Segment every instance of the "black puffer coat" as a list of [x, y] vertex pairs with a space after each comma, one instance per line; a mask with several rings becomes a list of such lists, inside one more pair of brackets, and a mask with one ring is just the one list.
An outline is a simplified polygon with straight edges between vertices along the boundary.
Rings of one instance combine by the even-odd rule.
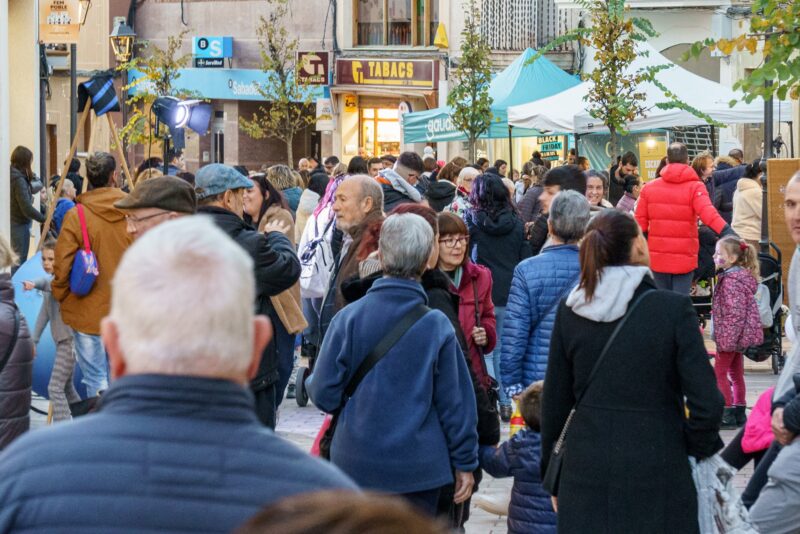
[[[29, 429], [30, 424], [31, 386], [32, 388], [33, 344], [25, 320], [20, 313], [19, 330], [15, 346], [5, 366], [0, 373], [0, 449], [4, 448], [20, 435]], [[0, 275], [0, 361], [4, 358], [8, 347], [13, 337], [15, 323], [14, 316], [16, 308], [10, 274], [4, 273]]]
[[[198, 213], [212, 216], [215, 224], [241, 246], [253, 258], [256, 287], [256, 313], [269, 316], [273, 321], [277, 320], [277, 316], [271, 304], [270, 298], [290, 288], [300, 279], [300, 263], [294, 248], [289, 240], [280, 232], [273, 232], [262, 234], [256, 231], [231, 211], [216, 207], [206, 206], [199, 208]], [[257, 375], [250, 385], [256, 391], [278, 381], [278, 357], [274, 339], [264, 351]]]

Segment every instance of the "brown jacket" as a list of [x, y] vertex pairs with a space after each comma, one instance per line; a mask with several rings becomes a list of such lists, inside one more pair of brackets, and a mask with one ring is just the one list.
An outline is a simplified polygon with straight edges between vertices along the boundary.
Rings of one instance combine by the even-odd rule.
[[[308, 325], [302, 311], [299, 280], [290, 289], [270, 298], [272, 304], [277, 314], [287, 331], [291, 334], [296, 334], [304, 330]], [[288, 228], [285, 235], [295, 246], [295, 238], [294, 222], [291, 212], [274, 204], [266, 211], [259, 224], [259, 231], [263, 232], [266, 225], [272, 222], [283, 222]]]
[[71, 209], [65, 216], [55, 250], [55, 276], [52, 282], [52, 293], [61, 304], [61, 312], [64, 323], [83, 334], [100, 335], [100, 320], [109, 313], [111, 297], [111, 281], [123, 254], [131, 243], [123, 213], [112, 205], [127, 195], [118, 188], [97, 188], [80, 195], [77, 200], [84, 208], [91, 248], [97, 258], [99, 275], [90, 293], [84, 297], [78, 297], [70, 292], [69, 283], [70, 275], [75, 255], [83, 246], [82, 234], [76, 208]]

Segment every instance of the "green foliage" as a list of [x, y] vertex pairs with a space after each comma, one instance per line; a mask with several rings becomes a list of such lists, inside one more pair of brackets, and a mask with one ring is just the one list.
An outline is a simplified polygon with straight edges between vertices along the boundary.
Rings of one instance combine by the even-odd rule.
[[474, 0], [470, 0], [464, 28], [462, 32], [461, 55], [459, 64], [455, 69], [451, 78], [452, 87], [448, 95], [448, 104], [452, 109], [451, 118], [455, 127], [466, 135], [468, 139], [470, 160], [475, 162], [475, 143], [479, 136], [489, 129], [492, 119], [491, 106], [492, 100], [488, 93], [491, 80], [491, 69], [490, 48], [480, 34], [480, 16]]
[[121, 138], [131, 145], [145, 144], [166, 134], [167, 128], [162, 125], [160, 132], [153, 132], [154, 125], [147, 120], [150, 107], [158, 96], [174, 96], [182, 99], [196, 96], [193, 92], [173, 90], [173, 82], [181, 76], [179, 70], [186, 67], [192, 58], [191, 54], [180, 55], [184, 38], [193, 30], [185, 29], [177, 35], [168, 37], [166, 48], [161, 48], [145, 41], [137, 42], [137, 46], [144, 49], [142, 53], [117, 67], [118, 71], [138, 70], [142, 76], [134, 80], [124, 88], [128, 91], [134, 88], [138, 89], [136, 93], [131, 95], [127, 101], [130, 112], [128, 121], [120, 131]]
[[624, 0], [578, 0], [578, 4], [588, 13], [590, 21], [589, 27], [575, 29], [559, 37], [541, 49], [532, 62], [550, 50], [566, 42], [577, 41], [585, 47], [593, 49], [596, 66], [591, 72], [582, 74], [583, 79], [591, 82], [591, 88], [586, 98], [590, 115], [604, 124], [610, 130], [612, 159], [616, 158], [619, 148], [618, 135], [627, 135], [626, 125], [646, 113], [645, 103], [646, 93], [640, 88], [646, 83], [652, 83], [664, 92], [666, 100], [656, 105], [659, 109], [680, 109], [690, 112], [712, 124], [717, 124], [706, 114], [678, 100], [675, 94], [657, 80], [657, 74], [670, 66], [662, 65], [632, 71], [631, 66], [637, 55], [636, 44], [658, 35], [648, 18], [629, 16], [629, 9]]
[[[800, 56], [796, 53], [800, 45], [800, 3], [781, 0], [754, 0], [751, 7], [750, 32], [731, 39], [722, 39], [716, 40], [710, 38], [694, 43], [684, 56], [684, 60], [699, 56], [704, 49], [717, 50], [729, 56], [734, 50], [754, 54], [759, 53], [759, 43], [762, 42], [760, 53], [766, 58], [750, 75], [736, 82], [733, 88], [745, 92], [744, 101], [751, 102], [758, 97], [783, 99], [790, 98], [796, 100], [800, 98]], [[737, 103], [733, 100], [731, 106]]]
[[250, 120], [241, 116], [239, 123], [240, 129], [254, 139], [269, 137], [283, 141], [287, 147], [287, 162], [291, 169], [293, 165], [292, 142], [295, 135], [314, 122], [316, 118], [311, 111], [313, 103], [313, 95], [309, 87], [298, 78], [297, 73], [296, 55], [299, 40], [291, 37], [289, 29], [289, 0], [266, 0], [271, 12], [268, 17], [261, 17], [257, 33], [261, 50], [261, 69], [266, 75], [264, 83], [259, 85], [258, 90], [264, 99], [270, 103], [269, 107], [260, 106], [258, 112], [253, 114]]

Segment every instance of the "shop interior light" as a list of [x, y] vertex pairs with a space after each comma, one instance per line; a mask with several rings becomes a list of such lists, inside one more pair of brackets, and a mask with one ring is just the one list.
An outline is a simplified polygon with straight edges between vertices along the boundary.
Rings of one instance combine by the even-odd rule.
[[646, 140], [646, 146], [651, 149], [655, 148], [656, 144], [656, 139], [651, 136], [649, 136]]

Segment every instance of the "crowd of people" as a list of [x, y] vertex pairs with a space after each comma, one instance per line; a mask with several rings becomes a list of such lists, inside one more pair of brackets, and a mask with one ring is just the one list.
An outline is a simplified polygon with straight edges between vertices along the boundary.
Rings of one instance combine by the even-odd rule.
[[[28, 256], [32, 224], [55, 214], [40, 257], [46, 277], [22, 282], [21, 290], [42, 292], [43, 305], [32, 332], [16, 308], [10, 273], [0, 276], [0, 448], [0, 531], [68, 530], [302, 532], [339, 526], [341, 532], [362, 532], [360, 524], [385, 521], [387, 532], [463, 530], [484, 471], [496, 477], [515, 477], [507, 519], [510, 532], [698, 532], [697, 495], [688, 456], [702, 461], [723, 450], [719, 428], [740, 429], [721, 456], [738, 470], [753, 459], [758, 467], [744, 497], [760, 532], [794, 532], [800, 521], [800, 439], [800, 362], [791, 357], [759, 417], [746, 418], [743, 352], [764, 340], [758, 304], [761, 189], [758, 163], [745, 164], [738, 149], [718, 160], [705, 153], [690, 160], [686, 145], [672, 143], [654, 180], [643, 183], [635, 154], [625, 153], [607, 170], [592, 169], [589, 160], [572, 152], [564, 165], [554, 165], [536, 153], [515, 173], [504, 160], [438, 161], [432, 149], [373, 158], [302, 157], [295, 170], [281, 164], [255, 170], [214, 163], [188, 174], [179, 151], [143, 162], [130, 184], [121, 179], [114, 156], [100, 152], [72, 165], [56, 200], [45, 189], [41, 211], [32, 200], [39, 190], [30, 151], [19, 146], [12, 156], [12, 240], [0, 240], [0, 267], [12, 269]], [[315, 459], [274, 435], [282, 400], [304, 393], [327, 415], [313, 451], [330, 462]], [[48, 322], [57, 349], [48, 391], [53, 405], [53, 428], [28, 433], [32, 367], [36, 346]], [[712, 336], [717, 346], [712, 367], [690, 296], [708, 295], [709, 279], [714, 279]], [[800, 172], [786, 187], [786, 215], [792, 237], [800, 245]], [[794, 325], [800, 326], [800, 266], [800, 253], [795, 254], [788, 287]], [[526, 427], [501, 444], [501, 421], [510, 421], [516, 404]], [[293, 381], [299, 345], [311, 368], [310, 377]], [[88, 397], [81, 401], [72, 383], [76, 362]]]

